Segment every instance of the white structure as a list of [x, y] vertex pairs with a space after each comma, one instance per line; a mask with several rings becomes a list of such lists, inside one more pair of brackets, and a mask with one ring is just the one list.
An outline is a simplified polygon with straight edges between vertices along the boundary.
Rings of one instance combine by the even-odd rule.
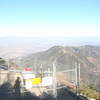
[[51, 86], [53, 83], [53, 78], [49, 76], [50, 77], [46, 77], [42, 78], [42, 81], [41, 86]]
[[31, 80], [27, 80], [25, 83], [25, 88], [27, 89], [31, 89], [32, 87], [32, 81]]
[[24, 72], [23, 77], [25, 79], [30, 79], [35, 78], [35, 75], [33, 74], [27, 73], [25, 74]]

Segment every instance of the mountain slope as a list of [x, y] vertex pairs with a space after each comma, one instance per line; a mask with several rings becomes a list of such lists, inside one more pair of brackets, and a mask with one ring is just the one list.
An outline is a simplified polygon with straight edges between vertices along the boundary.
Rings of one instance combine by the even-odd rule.
[[75, 68], [75, 63], [80, 63], [81, 67], [81, 80], [86, 80], [83, 82], [90, 83], [94, 83], [99, 84], [100, 82], [100, 69], [99, 71], [100, 67], [100, 47], [98, 46], [93, 46], [85, 45], [87, 46], [71, 47], [55, 46], [51, 48], [46, 51], [33, 54], [27, 56], [22, 58], [20, 62], [20, 64], [18, 62], [17, 60], [17, 62], [18, 64], [22, 66], [23, 67], [31, 67], [35, 70], [39, 70], [42, 64], [43, 68], [43, 70], [44, 70], [48, 68], [50, 68], [52, 71], [52, 63], [56, 60], [57, 71], [65, 70], [68, 69]]

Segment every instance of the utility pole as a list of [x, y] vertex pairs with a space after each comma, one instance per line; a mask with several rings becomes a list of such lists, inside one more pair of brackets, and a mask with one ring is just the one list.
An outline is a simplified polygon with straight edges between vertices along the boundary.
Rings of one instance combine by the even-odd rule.
[[0, 86], [1, 84], [1, 67], [0, 69]]
[[9, 63], [9, 58], [7, 62], [8, 62], [8, 72], [9, 70], [10, 64]]
[[50, 75], [50, 68], [48, 68], [48, 78]]
[[57, 87], [56, 74], [56, 67], [54, 62], [53, 64], [53, 94], [55, 99], [57, 100]]
[[37, 74], [37, 67], [36, 63], [37, 61], [37, 57], [34, 62], [34, 73]]
[[41, 78], [43, 78], [43, 68], [42, 63], [40, 67]]
[[77, 63], [75, 63], [75, 81], [76, 91], [76, 95], [77, 93]]
[[8, 66], [8, 72], [7, 79], [9, 82], [9, 70], [10, 66], [9, 59], [7, 60]]
[[80, 86], [80, 64], [78, 64], [76, 63], [75, 65], [76, 69], [75, 67], [76, 79], [76, 90], [77, 100], [80, 100], [80, 90], [79, 92]]
[[[0, 85], [1, 85], [1, 68], [0, 68]], [[1, 58], [0, 60], [2, 60]], [[1, 63], [0, 63], [1, 64]], [[1, 65], [0, 65], [1, 66]]]
[[[43, 76], [43, 67], [41, 63], [40, 70], [41, 80], [42, 82]], [[41, 83], [41, 87], [42, 89], [42, 85]]]

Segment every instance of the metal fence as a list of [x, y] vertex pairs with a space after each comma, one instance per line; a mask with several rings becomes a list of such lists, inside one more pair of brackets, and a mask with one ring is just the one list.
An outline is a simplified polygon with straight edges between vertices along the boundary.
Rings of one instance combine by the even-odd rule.
[[[41, 70], [39, 72], [41, 73], [42, 77], [46, 75], [48, 76], [52, 76], [53, 78], [53, 82], [52, 87], [51, 85], [48, 89], [47, 87], [48, 91], [52, 91], [52, 92], [55, 98], [57, 95], [57, 90], [64, 87], [68, 87], [68, 86], [72, 88], [77, 87], [76, 90], [77, 94], [78, 92], [79, 85], [80, 81], [80, 65], [78, 65], [78, 64], [73, 67], [73, 69], [68, 69], [61, 71], [57, 71], [57, 66], [54, 62], [52, 65], [52, 70], [49, 69], [44, 71], [43, 71], [42, 67]], [[23, 84], [23, 77], [21, 71], [17, 72], [18, 71], [12, 71], [8, 70], [8, 71], [1, 70], [0, 73], [0, 84], [2, 87], [2, 84], [6, 82], [10, 82], [12, 86], [14, 85], [15, 81], [19, 75], [20, 79], [21, 77], [22, 83]], [[14, 89], [10, 90], [9, 89], [7, 90], [3, 90], [0, 86], [0, 100], [15, 100], [13, 99], [17, 96], [18, 98], [18, 96], [14, 91]], [[22, 91], [23, 88], [23, 91], [24, 94], [26, 91], [24, 91], [25, 89], [24, 90], [23, 87], [24, 89], [24, 85], [23, 85], [22, 85], [21, 89]], [[69, 65], [62, 65], [61, 63], [60, 67], [67, 66]], [[7, 87], [4, 88], [7, 89]]]

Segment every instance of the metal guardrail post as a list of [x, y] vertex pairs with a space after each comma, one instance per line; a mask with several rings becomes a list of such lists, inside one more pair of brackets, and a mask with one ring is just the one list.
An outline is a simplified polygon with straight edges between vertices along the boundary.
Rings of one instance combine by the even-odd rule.
[[56, 67], [54, 62], [53, 64], [53, 94], [55, 99], [57, 100], [57, 88], [56, 75]]

